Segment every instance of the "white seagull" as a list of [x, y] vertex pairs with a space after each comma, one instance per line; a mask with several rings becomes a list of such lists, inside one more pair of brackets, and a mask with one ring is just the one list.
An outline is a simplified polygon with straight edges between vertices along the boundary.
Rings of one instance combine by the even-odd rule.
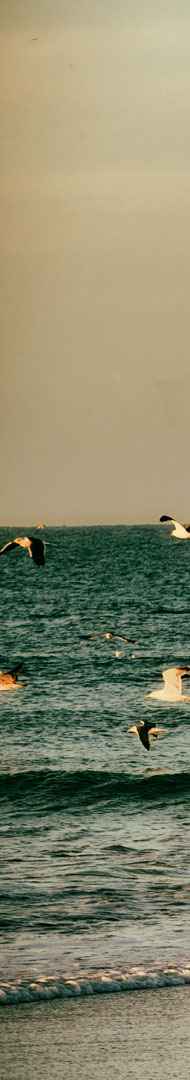
[[160, 522], [171, 522], [173, 526], [174, 526], [172, 530], [171, 535], [172, 536], [179, 539], [190, 539], [190, 524], [186, 524], [186, 525], [180, 523], [168, 515], [162, 515], [160, 518]]
[[158, 727], [154, 727], [151, 721], [145, 720], [146, 721], [141, 721], [137, 724], [128, 729], [128, 734], [138, 735], [145, 749], [148, 751], [150, 750], [150, 735], [154, 738], [159, 737], [159, 734], [165, 734], [164, 729]]
[[182, 678], [185, 676], [190, 676], [190, 667], [175, 667], [163, 670], [162, 675], [164, 683], [163, 689], [150, 691], [147, 696], [158, 700], [171, 701], [190, 701], [190, 696], [182, 693]]
[[14, 549], [17, 545], [27, 550], [29, 555], [38, 566], [44, 565], [45, 561], [45, 543], [41, 539], [34, 537], [28, 537], [18, 537], [10, 541], [3, 546], [0, 550], [0, 556]]

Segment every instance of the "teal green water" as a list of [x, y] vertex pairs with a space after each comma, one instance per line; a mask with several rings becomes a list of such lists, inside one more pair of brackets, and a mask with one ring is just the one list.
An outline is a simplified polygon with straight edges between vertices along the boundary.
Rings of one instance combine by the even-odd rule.
[[[1, 882], [0, 887], [1, 977], [15, 980], [77, 973], [137, 964], [155, 970], [164, 963], [179, 965], [188, 961], [189, 948], [190, 752], [190, 703], [177, 706], [146, 699], [146, 693], [158, 685], [163, 667], [190, 662], [190, 545], [170, 539], [162, 527], [94, 528], [44, 530], [47, 552], [45, 568], [37, 568], [23, 551], [12, 552], [0, 560], [0, 612], [1, 642], [0, 667], [5, 669], [22, 660], [25, 689], [0, 694], [1, 757], [0, 774]], [[165, 734], [147, 754], [139, 740], [128, 736], [128, 726], [147, 715], [164, 726]], [[92, 631], [112, 630], [136, 639], [135, 645], [87, 637]], [[4, 542], [17, 530], [1, 530], [0, 542]]]

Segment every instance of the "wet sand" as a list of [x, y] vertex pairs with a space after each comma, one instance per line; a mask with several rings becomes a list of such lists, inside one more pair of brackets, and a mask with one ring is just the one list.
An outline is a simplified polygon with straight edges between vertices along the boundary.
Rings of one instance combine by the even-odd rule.
[[176, 1080], [189, 1080], [190, 1044], [189, 1012], [190, 1000], [190, 987], [153, 991], [144, 991], [79, 1000], [29, 1006], [9, 1007], [2, 1009], [0, 1017], [0, 1040], [1, 1080], [31, 1080], [46, 1076], [47, 1080], [87, 1080], [100, 1080], [100, 1075], [105, 1080], [127, 1080], [154, 1080]]

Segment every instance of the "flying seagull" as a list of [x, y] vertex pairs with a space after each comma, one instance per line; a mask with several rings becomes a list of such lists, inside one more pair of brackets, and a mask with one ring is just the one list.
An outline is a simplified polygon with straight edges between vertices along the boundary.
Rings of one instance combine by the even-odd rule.
[[146, 750], [149, 751], [150, 749], [150, 735], [154, 738], [159, 737], [159, 734], [165, 734], [164, 730], [158, 727], [154, 727], [150, 721], [146, 720], [145, 721], [141, 721], [137, 724], [128, 729], [128, 733], [139, 736], [141, 742]]
[[190, 696], [186, 695], [182, 693], [182, 678], [185, 676], [190, 676], [190, 667], [172, 667], [174, 668], [165, 669], [162, 673], [164, 684], [163, 688], [161, 689], [151, 691], [147, 696], [155, 699], [169, 701], [190, 701]]
[[108, 631], [95, 631], [81, 636], [83, 640], [84, 639], [90, 639], [100, 637], [105, 640], [108, 641], [122, 641], [126, 644], [134, 644], [136, 643], [136, 639], [131, 639], [123, 635], [116, 632]]
[[100, 632], [97, 635], [108, 641], [121, 641], [125, 643], [126, 644], [134, 644], [136, 643], [135, 639], [131, 639], [124, 635], [120, 633], [108, 631], [104, 631], [106, 632]]
[[168, 515], [162, 515], [160, 518], [160, 522], [171, 522], [174, 527], [172, 530], [171, 535], [172, 536], [179, 539], [190, 539], [190, 524], [186, 524], [186, 525], [180, 523]]
[[38, 566], [44, 565], [45, 561], [45, 543], [41, 539], [34, 537], [28, 537], [18, 537], [10, 541], [6, 544], [0, 549], [0, 556], [14, 549], [18, 545], [23, 548], [27, 550], [29, 555], [34, 561]]

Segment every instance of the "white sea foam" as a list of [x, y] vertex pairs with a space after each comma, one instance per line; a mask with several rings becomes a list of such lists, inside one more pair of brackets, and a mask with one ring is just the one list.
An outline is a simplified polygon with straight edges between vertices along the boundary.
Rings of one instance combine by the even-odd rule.
[[139, 990], [155, 990], [165, 987], [184, 986], [190, 984], [190, 965], [158, 968], [154, 970], [134, 967], [126, 971], [118, 970], [100, 970], [86, 973], [82, 972], [76, 977], [48, 977], [42, 975], [35, 979], [12, 980], [0, 981], [0, 1006], [50, 1000], [58, 998], [79, 997], [101, 993], [110, 993]]

